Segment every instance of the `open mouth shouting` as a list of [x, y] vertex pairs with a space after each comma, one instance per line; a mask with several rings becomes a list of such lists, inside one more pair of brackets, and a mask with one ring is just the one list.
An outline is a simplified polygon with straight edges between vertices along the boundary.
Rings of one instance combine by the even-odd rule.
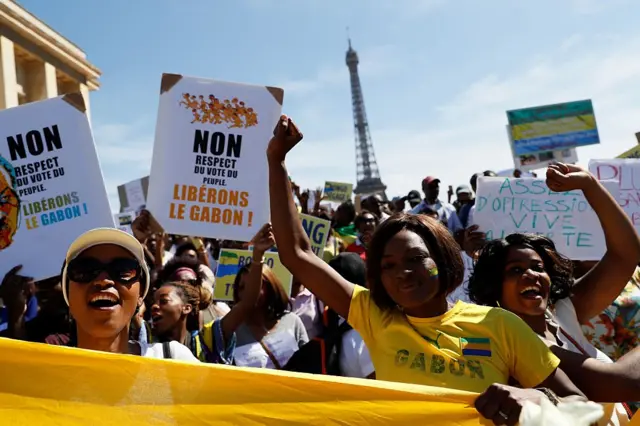
[[529, 285], [520, 291], [520, 295], [525, 298], [531, 300], [539, 300], [543, 299], [546, 295], [546, 293], [540, 285]]
[[89, 299], [88, 303], [89, 307], [96, 310], [105, 311], [110, 311], [114, 310], [121, 305], [121, 300], [117, 292], [107, 291], [99, 291], [101, 292], [94, 293]]

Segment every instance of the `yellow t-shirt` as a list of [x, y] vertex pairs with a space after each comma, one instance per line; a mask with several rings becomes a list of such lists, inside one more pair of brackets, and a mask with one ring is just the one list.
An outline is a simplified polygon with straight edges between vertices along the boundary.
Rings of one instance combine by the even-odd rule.
[[381, 310], [373, 301], [368, 290], [359, 286], [355, 286], [350, 307], [349, 322], [361, 335], [368, 348], [379, 380], [434, 386], [480, 393], [493, 383], [507, 384], [509, 377], [513, 377], [524, 387], [534, 387], [543, 382], [558, 366], [560, 362], [523, 320], [506, 310], [468, 304], [460, 301], [444, 315], [433, 318], [419, 318], [409, 317], [397, 310]]

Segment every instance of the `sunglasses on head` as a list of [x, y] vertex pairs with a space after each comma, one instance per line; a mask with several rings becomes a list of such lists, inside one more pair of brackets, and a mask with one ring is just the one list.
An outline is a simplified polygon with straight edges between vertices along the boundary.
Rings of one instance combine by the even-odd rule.
[[139, 263], [136, 259], [126, 258], [116, 258], [107, 263], [104, 263], [97, 259], [90, 257], [77, 258], [70, 262], [67, 268], [67, 276], [70, 281], [81, 283], [90, 283], [100, 276], [104, 271], [112, 281], [124, 284], [128, 284], [138, 281], [141, 275], [142, 269]]

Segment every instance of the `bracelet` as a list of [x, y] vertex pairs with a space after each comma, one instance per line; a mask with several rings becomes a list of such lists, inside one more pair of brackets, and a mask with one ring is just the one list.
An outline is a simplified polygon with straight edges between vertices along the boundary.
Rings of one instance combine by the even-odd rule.
[[547, 388], [535, 388], [535, 390], [537, 390], [543, 393], [550, 401], [552, 403], [556, 406], [560, 403], [560, 400], [558, 396], [551, 390]]

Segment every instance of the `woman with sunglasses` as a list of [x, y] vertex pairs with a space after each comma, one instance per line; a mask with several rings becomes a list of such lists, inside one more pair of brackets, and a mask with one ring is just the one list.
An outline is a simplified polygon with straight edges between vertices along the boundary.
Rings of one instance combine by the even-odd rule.
[[144, 248], [133, 236], [119, 230], [108, 228], [99, 228], [84, 233], [72, 243], [66, 255], [62, 271], [62, 288], [64, 298], [76, 323], [76, 335], [71, 344], [83, 349], [116, 353], [137, 355], [154, 358], [170, 358], [192, 362], [198, 362], [189, 349], [177, 342], [166, 344], [149, 344], [144, 341], [129, 341], [129, 330], [131, 321], [141, 305], [149, 289], [150, 280], [148, 268], [144, 260]]

